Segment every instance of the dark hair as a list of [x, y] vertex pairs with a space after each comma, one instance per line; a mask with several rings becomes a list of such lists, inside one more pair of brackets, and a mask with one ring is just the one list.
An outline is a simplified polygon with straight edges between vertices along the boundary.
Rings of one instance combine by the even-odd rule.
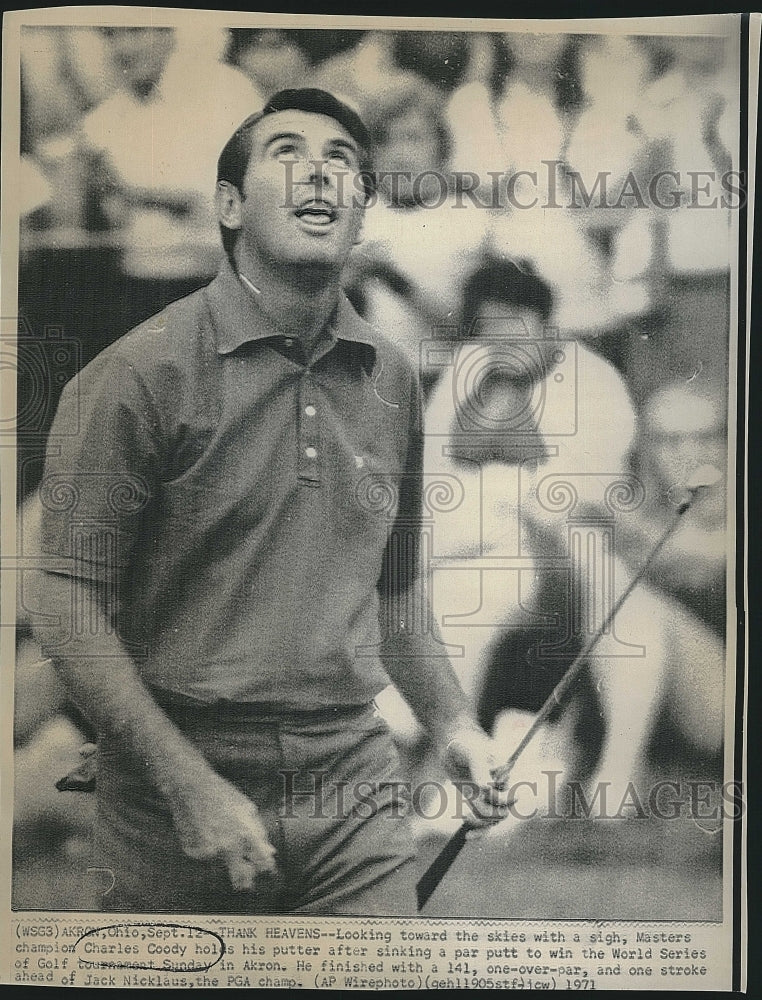
[[549, 320], [553, 306], [551, 287], [537, 275], [530, 263], [522, 261], [516, 263], [505, 260], [491, 260], [474, 272], [467, 281], [464, 289], [462, 323], [466, 333], [470, 333], [474, 321], [478, 318], [481, 304], [486, 300], [496, 300], [520, 308], [534, 310], [545, 321]]
[[288, 35], [291, 41], [298, 45], [312, 67], [317, 67], [332, 57], [346, 53], [356, 48], [366, 34], [366, 30], [304, 29], [288, 29]]
[[224, 61], [233, 65], [237, 65], [243, 53], [253, 46], [266, 42], [297, 47], [312, 68], [317, 68], [332, 57], [346, 53], [357, 47], [367, 31], [363, 30], [337, 31], [330, 29], [246, 28], [229, 28]]
[[463, 80], [469, 57], [468, 33], [443, 31], [414, 31], [404, 30], [396, 32], [393, 37], [393, 48], [395, 64], [401, 69], [411, 71], [435, 85], [448, 91], [453, 91]]
[[493, 100], [499, 98], [504, 94], [507, 82], [513, 74], [515, 63], [515, 56], [505, 35], [500, 33], [489, 36], [492, 42], [493, 58], [493, 65], [489, 81], [489, 91]]
[[[368, 198], [376, 186], [372, 171], [372, 144], [368, 130], [359, 115], [348, 105], [326, 91], [314, 88], [280, 90], [268, 100], [263, 109], [249, 116], [236, 130], [225, 145], [218, 159], [217, 172], [217, 181], [226, 181], [242, 192], [244, 179], [251, 155], [253, 128], [268, 115], [287, 110], [294, 110], [327, 116], [338, 122], [358, 144], [360, 153], [360, 167], [365, 193]], [[226, 253], [231, 254], [236, 236], [235, 232], [221, 225], [222, 242]]]
[[583, 90], [581, 60], [585, 36], [570, 35], [560, 53], [556, 69], [555, 84], [555, 102], [558, 109], [567, 114], [577, 114], [581, 112], [585, 101], [585, 96]]

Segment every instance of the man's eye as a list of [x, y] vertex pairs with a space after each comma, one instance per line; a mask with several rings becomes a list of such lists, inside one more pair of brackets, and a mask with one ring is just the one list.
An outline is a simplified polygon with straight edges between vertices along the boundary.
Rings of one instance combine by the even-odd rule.
[[292, 143], [283, 143], [272, 147], [271, 152], [275, 158], [285, 157], [292, 158], [298, 154], [295, 145]]
[[346, 166], [354, 166], [354, 158], [348, 151], [340, 149], [331, 151], [330, 156], [330, 160], [339, 162]]

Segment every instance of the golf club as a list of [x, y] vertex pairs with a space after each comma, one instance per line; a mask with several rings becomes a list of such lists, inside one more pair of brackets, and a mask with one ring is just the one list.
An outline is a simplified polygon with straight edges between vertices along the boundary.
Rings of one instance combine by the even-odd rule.
[[[645, 576], [664, 546], [680, 524], [684, 515], [690, 508], [699, 490], [715, 485], [721, 477], [720, 471], [712, 466], [703, 465], [694, 471], [685, 486], [686, 499], [680, 503], [671, 522], [659, 539], [641, 568], [622, 593], [594, 634], [590, 637], [542, 706], [533, 722], [507, 761], [492, 772], [495, 785], [505, 785], [514, 765], [555, 707], [559, 705], [584, 668], [587, 658], [633, 590]], [[424, 907], [465, 844], [468, 831], [474, 827], [465, 821], [436, 857], [417, 883], [417, 898], [419, 911]]]

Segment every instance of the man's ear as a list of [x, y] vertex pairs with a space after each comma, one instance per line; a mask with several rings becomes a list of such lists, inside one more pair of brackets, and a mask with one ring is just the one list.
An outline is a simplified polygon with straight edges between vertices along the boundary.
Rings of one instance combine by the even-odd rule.
[[231, 230], [239, 230], [242, 226], [242, 196], [237, 187], [230, 182], [222, 180], [217, 182], [215, 192], [215, 203], [218, 221], [222, 225]]

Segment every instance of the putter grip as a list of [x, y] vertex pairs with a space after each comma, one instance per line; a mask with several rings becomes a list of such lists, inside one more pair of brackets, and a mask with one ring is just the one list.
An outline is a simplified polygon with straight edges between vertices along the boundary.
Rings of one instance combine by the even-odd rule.
[[419, 880], [416, 887], [418, 907], [419, 911], [425, 906], [431, 896], [465, 844], [469, 827], [464, 823], [446, 844]]

